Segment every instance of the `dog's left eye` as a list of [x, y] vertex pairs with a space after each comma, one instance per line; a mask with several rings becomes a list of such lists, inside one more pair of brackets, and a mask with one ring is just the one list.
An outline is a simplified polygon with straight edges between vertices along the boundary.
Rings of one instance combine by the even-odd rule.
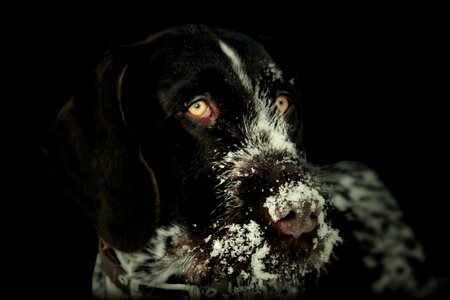
[[291, 105], [291, 103], [288, 97], [284, 95], [280, 95], [278, 96], [277, 96], [275, 101], [276, 109], [282, 114], [286, 114], [288, 111]]

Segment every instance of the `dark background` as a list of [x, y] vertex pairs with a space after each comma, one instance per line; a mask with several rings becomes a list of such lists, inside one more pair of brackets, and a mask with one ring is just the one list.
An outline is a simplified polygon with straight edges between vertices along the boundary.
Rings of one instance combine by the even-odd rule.
[[10, 116], [13, 120], [4, 128], [9, 132], [14, 129], [11, 149], [21, 157], [13, 160], [13, 170], [10, 177], [14, 179], [12, 203], [17, 205], [15, 224], [24, 224], [25, 230], [12, 234], [12, 251], [20, 248], [25, 266], [20, 268], [21, 275], [25, 273], [35, 295], [50, 293], [54, 290], [69, 292], [74, 298], [89, 294], [91, 273], [96, 250], [96, 234], [89, 220], [78, 206], [55, 186], [37, 157], [39, 141], [60, 108], [76, 89], [78, 84], [92, 71], [101, 54], [110, 43], [127, 43], [169, 26], [187, 23], [199, 23], [238, 30], [256, 36], [270, 37], [271, 48], [289, 59], [299, 75], [304, 107], [305, 141], [309, 160], [320, 165], [342, 160], [359, 160], [374, 168], [398, 200], [408, 222], [412, 224], [419, 240], [423, 242], [431, 266], [440, 274], [448, 275], [448, 252], [442, 241], [448, 239], [447, 210], [448, 150], [444, 144], [448, 137], [446, 126], [448, 113], [444, 106], [448, 99], [444, 84], [444, 44], [448, 38], [444, 33], [444, 21], [439, 8], [421, 7], [368, 7], [341, 6], [310, 9], [281, 6], [258, 7], [264, 12], [245, 10], [229, 3], [192, 12], [171, 3], [166, 8], [115, 7], [114, 13], [105, 8], [95, 9], [86, 7], [46, 8], [39, 12], [30, 7], [9, 25], [20, 30], [11, 33], [12, 38], [5, 46], [14, 53], [4, 59], [13, 63], [12, 78], [17, 79], [13, 87], [16, 97], [12, 97], [14, 109]]

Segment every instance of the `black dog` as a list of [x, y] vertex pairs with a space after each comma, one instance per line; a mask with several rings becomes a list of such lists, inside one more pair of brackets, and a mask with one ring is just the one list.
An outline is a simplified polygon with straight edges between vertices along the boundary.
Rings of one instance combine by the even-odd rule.
[[[165, 30], [133, 45], [113, 47], [104, 57], [97, 70], [92, 84], [72, 98], [60, 112], [43, 147], [43, 152], [56, 176], [71, 195], [75, 197], [95, 223], [100, 239], [100, 247], [93, 283], [94, 294], [97, 298], [174, 296], [233, 298], [296, 298], [315, 294], [341, 292], [357, 295], [361, 291], [377, 295], [425, 296], [434, 289], [434, 281], [420, 282], [411, 265], [423, 260], [423, 253], [410, 228], [400, 220], [401, 215], [395, 202], [371, 170], [359, 164], [346, 162], [323, 168], [314, 167], [306, 162], [303, 146], [300, 100], [294, 76], [277, 65], [261, 45], [245, 35], [226, 30], [190, 25]], [[355, 280], [339, 278], [339, 267], [343, 267]], [[364, 279], [358, 272], [368, 269]]]

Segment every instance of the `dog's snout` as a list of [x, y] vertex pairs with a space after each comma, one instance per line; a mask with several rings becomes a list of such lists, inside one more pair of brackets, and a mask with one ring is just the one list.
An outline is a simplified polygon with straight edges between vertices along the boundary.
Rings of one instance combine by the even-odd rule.
[[285, 235], [291, 236], [294, 238], [299, 238], [302, 234], [307, 233], [312, 231], [316, 228], [318, 224], [318, 220], [319, 210], [312, 210], [308, 207], [306, 207], [299, 211], [294, 210], [290, 210], [288, 214], [273, 224], [275, 228], [280, 234]]
[[[241, 176], [237, 178], [232, 178], [238, 183], [235, 195], [246, 203], [261, 206], [262, 220], [270, 231], [276, 232], [278, 236], [291, 237], [295, 239], [300, 238], [303, 234], [312, 233], [320, 224], [319, 220], [325, 200], [321, 195], [306, 168], [301, 165], [290, 162], [280, 163], [274, 157], [270, 160], [258, 160], [247, 169], [239, 172]], [[275, 162], [270, 165], [268, 161]]]

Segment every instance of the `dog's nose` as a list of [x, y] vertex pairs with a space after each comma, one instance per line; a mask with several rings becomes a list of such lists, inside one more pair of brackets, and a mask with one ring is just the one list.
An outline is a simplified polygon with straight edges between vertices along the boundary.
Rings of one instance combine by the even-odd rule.
[[275, 228], [281, 235], [289, 235], [295, 238], [299, 238], [302, 234], [307, 233], [313, 231], [317, 227], [318, 223], [318, 216], [320, 213], [319, 209], [313, 211], [309, 208], [305, 208], [300, 211], [290, 210], [288, 214], [273, 224]]

